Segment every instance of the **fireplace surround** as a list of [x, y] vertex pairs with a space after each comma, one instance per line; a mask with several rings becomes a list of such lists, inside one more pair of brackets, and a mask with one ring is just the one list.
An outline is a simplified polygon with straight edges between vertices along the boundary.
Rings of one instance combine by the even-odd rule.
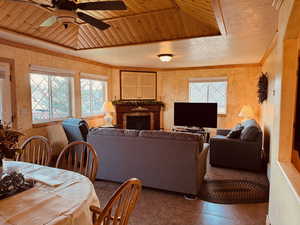
[[[126, 129], [124, 128], [133, 129], [141, 129], [158, 130], [160, 129], [161, 111], [162, 106], [158, 104], [148, 104], [144, 102], [142, 102], [138, 104], [133, 105], [128, 102], [128, 104], [124, 103], [120, 104], [116, 104], [116, 112], [117, 116], [116, 117], [117, 121], [116, 121], [119, 128], [121, 128]], [[142, 122], [147, 122], [148, 124], [141, 125]], [[134, 120], [136, 120], [136, 124], [134, 126]]]

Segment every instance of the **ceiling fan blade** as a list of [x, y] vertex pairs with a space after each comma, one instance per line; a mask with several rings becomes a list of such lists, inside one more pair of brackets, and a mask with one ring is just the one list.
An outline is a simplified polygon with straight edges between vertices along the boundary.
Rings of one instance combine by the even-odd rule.
[[77, 9], [77, 6], [75, 2], [67, 0], [52, 0], [52, 4], [57, 8], [59, 9], [73, 11]]
[[79, 3], [77, 4], [77, 8], [83, 10], [126, 10], [127, 8], [127, 7], [123, 1], [102, 1], [98, 2], [89, 2]]
[[40, 27], [49, 27], [53, 25], [55, 22], [56, 24], [57, 18], [57, 16], [52, 16], [50, 17], [44, 21], [44, 22], [40, 24]]
[[110, 27], [110, 25], [101, 21], [102, 20], [99, 20], [84, 13], [80, 12], [77, 13], [77, 14], [80, 19], [93, 26], [101, 30], [104, 30]]

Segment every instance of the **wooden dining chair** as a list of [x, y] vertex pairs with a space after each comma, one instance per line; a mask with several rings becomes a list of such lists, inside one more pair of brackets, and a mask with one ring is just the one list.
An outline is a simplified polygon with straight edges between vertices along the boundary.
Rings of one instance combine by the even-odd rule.
[[128, 225], [129, 217], [135, 207], [137, 201], [140, 195], [142, 187], [141, 180], [134, 178], [132, 178], [123, 183], [113, 195], [103, 210], [95, 206], [91, 206], [90, 209], [93, 214], [93, 225], [122, 225]]
[[93, 146], [90, 144], [86, 142], [81, 141], [77, 141], [69, 144], [63, 149], [58, 158], [56, 164], [56, 168], [59, 168], [77, 172], [85, 176], [87, 176], [93, 183], [95, 180], [97, 171], [99, 163], [99, 159], [95, 150]]
[[16, 160], [19, 161], [27, 162], [41, 165], [48, 166], [50, 162], [52, 153], [52, 151], [49, 144], [48, 139], [42, 136], [33, 136], [29, 138], [22, 144], [20, 153], [17, 154]]

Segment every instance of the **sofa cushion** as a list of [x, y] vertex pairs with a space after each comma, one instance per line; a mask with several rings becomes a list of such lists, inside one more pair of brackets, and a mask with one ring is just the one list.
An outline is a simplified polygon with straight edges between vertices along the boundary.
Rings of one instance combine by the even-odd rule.
[[110, 128], [97, 128], [90, 131], [90, 135], [97, 135], [114, 136], [138, 136], [139, 132], [139, 130], [124, 129]]
[[241, 135], [241, 133], [244, 127], [240, 124], [237, 125], [237, 126], [230, 131], [227, 135], [228, 138], [234, 138], [239, 139]]
[[197, 134], [178, 132], [171, 132], [152, 130], [142, 130], [141, 132], [140, 130], [139, 136], [144, 137], [150, 138], [165, 139], [179, 140], [188, 141], [203, 141], [203, 135], [201, 134]]
[[259, 136], [260, 130], [259, 126], [255, 120], [247, 120], [243, 122], [242, 125], [244, 127], [241, 133], [241, 137], [240, 135], [241, 140], [248, 141], [255, 141], [257, 140]]

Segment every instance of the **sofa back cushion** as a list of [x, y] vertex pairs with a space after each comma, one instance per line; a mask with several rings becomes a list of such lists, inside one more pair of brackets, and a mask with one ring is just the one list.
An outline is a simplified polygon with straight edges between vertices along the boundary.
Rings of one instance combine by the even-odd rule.
[[90, 135], [95, 134], [109, 136], [131, 136], [135, 137], [138, 136], [139, 132], [139, 130], [120, 129], [114, 128], [96, 128], [89, 132], [92, 134]]
[[261, 130], [259, 126], [255, 120], [247, 120], [240, 124], [244, 127], [241, 133], [241, 137], [240, 135], [241, 140], [248, 141], [256, 141], [260, 138], [262, 134]]
[[186, 141], [196, 141], [203, 142], [203, 135], [199, 134], [195, 134], [179, 132], [171, 132], [152, 130], [141, 130], [139, 136], [144, 137], [150, 138], [165, 139], [179, 140]]

